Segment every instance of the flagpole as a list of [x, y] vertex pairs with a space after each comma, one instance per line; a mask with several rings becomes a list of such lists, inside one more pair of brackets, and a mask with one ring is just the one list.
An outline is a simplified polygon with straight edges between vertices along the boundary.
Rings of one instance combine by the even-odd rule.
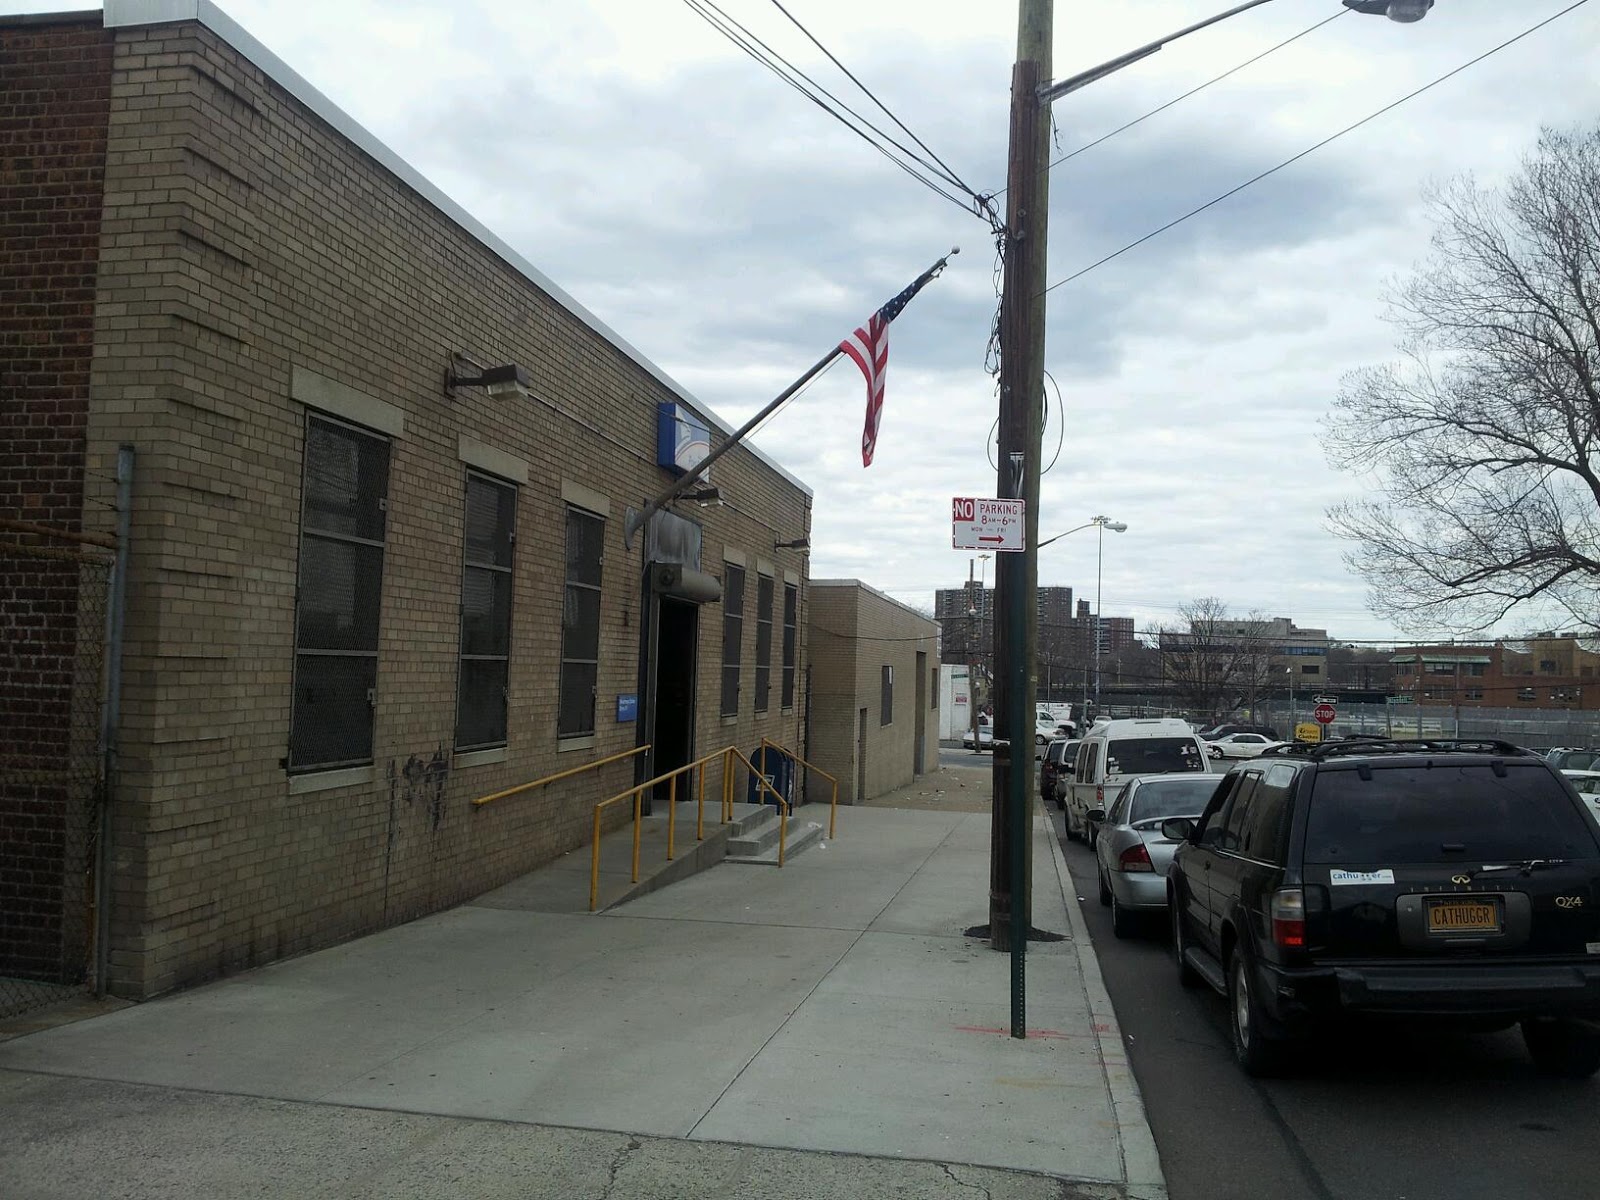
[[[687, 492], [705, 473], [714, 462], [739, 444], [756, 428], [843, 352], [841, 344], [837, 344], [792, 384], [670, 486], [651, 500], [637, 513], [630, 511], [624, 523], [624, 545], [631, 548], [633, 536], [655, 514]], [[913, 289], [918, 289], [936, 276], [960, 249], [955, 247], [926, 270], [913, 284]]]

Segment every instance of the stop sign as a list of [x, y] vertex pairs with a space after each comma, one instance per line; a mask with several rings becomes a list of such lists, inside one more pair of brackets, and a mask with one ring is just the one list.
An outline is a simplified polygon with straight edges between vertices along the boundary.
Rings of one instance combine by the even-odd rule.
[[1313, 714], [1316, 721], [1324, 726], [1335, 720], [1336, 710], [1332, 704], [1322, 703], [1314, 707]]

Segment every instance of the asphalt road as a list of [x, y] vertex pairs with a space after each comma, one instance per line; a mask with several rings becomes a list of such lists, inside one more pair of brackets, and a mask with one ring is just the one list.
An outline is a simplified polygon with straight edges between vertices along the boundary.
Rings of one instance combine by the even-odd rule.
[[[1163, 925], [1155, 924], [1142, 939], [1118, 940], [1111, 932], [1109, 910], [1098, 905], [1094, 858], [1084, 846], [1062, 841], [1150, 1118], [1173, 1200], [1580, 1200], [1600, 1195], [1600, 1079], [1576, 1084], [1535, 1076], [1516, 1032], [1480, 1036], [1431, 1037], [1417, 1031], [1337, 1035], [1313, 1048], [1313, 1059], [1298, 1077], [1263, 1082], [1249, 1079], [1232, 1064], [1224, 1002], [1207, 988], [1189, 992], [1178, 986]], [[1061, 814], [1051, 805], [1059, 832]]]

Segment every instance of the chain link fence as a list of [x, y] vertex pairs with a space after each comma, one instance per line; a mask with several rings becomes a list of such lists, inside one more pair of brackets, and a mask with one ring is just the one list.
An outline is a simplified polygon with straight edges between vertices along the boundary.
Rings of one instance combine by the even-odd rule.
[[105, 789], [101, 729], [107, 610], [112, 588], [114, 553], [73, 536], [7, 521], [0, 525], [0, 1017], [9, 1017], [62, 999], [92, 982], [97, 854]]
[[[1408, 738], [1429, 737], [1494, 738], [1540, 750], [1560, 746], [1600, 749], [1600, 710], [1496, 708], [1418, 704], [1400, 698], [1384, 703], [1337, 702], [1335, 719], [1325, 729], [1326, 736], [1335, 737], [1351, 734], [1372, 734]], [[1314, 723], [1314, 699], [1298, 699], [1292, 708], [1284, 698], [1256, 705], [1253, 716], [1245, 712], [1232, 714], [1228, 720], [1269, 725], [1285, 738], [1292, 737], [1297, 724]], [[1105, 706], [1107, 715], [1115, 717], [1185, 716], [1186, 710], [1167, 699], [1156, 697]]]

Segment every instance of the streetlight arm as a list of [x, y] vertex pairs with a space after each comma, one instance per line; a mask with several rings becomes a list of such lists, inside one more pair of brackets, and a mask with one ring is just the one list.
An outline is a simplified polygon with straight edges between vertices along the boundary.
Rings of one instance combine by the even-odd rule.
[[1047, 104], [1059, 97], [1080, 89], [1123, 68], [1152, 55], [1171, 42], [1242, 13], [1270, 2], [1272, 0], [1249, 0], [1247, 2], [1183, 29], [1098, 66], [1041, 88], [1038, 94], [1041, 102]]
[[1068, 535], [1096, 525], [1098, 522], [1091, 521], [1087, 523], [1053, 536], [1038, 543], [1036, 548], [1041, 549], [1055, 541]]

